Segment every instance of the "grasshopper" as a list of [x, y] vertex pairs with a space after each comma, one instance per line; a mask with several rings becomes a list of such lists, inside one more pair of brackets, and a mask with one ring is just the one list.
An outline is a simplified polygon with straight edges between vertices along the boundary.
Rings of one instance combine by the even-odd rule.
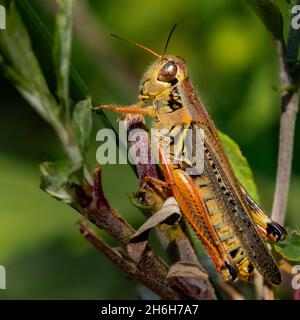
[[[110, 105], [104, 105], [94, 109], [111, 110], [123, 114], [139, 114], [153, 117], [153, 127], [158, 130], [161, 134], [172, 138], [168, 151], [159, 142], [159, 154], [161, 167], [165, 180], [163, 181], [149, 177], [145, 179], [157, 185], [166, 187], [170, 195], [174, 196], [181, 210], [206, 249], [216, 268], [226, 281], [239, 278], [247, 282], [251, 281], [255, 268], [266, 281], [273, 285], [279, 285], [281, 281], [281, 275], [278, 265], [269, 250], [263, 238], [266, 238], [273, 242], [284, 240], [286, 236], [286, 232], [284, 228], [275, 222], [271, 221], [261, 208], [255, 202], [242, 186], [236, 177], [228, 158], [225, 152], [214, 123], [197, 94], [189, 78], [187, 66], [182, 58], [164, 54], [173, 29], [170, 34], [163, 54], [161, 55], [146, 47], [132, 41], [115, 36], [145, 50], [158, 58], [148, 69], [142, 79], [140, 87], [139, 102], [132, 106]], [[185, 169], [193, 167], [193, 162], [186, 158], [179, 164], [174, 161], [174, 141], [179, 137], [184, 135], [187, 129], [195, 131], [200, 128], [204, 133], [204, 169], [201, 174], [190, 176]], [[175, 148], [183, 151], [187, 146], [181, 142]], [[197, 145], [191, 145], [193, 150]]]

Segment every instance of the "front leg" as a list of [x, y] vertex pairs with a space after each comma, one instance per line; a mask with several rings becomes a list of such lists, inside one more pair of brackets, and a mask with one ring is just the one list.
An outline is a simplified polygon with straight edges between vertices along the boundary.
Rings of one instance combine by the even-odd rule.
[[120, 113], [124, 115], [129, 114], [134, 114], [147, 115], [154, 118], [156, 117], [156, 113], [154, 107], [152, 106], [144, 106], [144, 102], [140, 102], [138, 103], [130, 106], [110, 105], [102, 105], [98, 107], [93, 108], [93, 111], [102, 110], [111, 110], [117, 113]]

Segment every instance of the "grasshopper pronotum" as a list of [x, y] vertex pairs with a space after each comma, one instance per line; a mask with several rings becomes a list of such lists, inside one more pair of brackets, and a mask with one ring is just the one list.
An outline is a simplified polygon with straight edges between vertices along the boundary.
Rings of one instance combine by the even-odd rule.
[[[176, 199], [182, 211], [207, 250], [214, 264], [225, 280], [233, 280], [237, 278], [247, 281], [251, 280], [255, 267], [265, 280], [274, 285], [280, 284], [281, 276], [279, 268], [263, 239], [262, 236], [272, 241], [280, 241], [286, 237], [286, 232], [283, 227], [269, 219], [240, 184], [235, 175], [223, 147], [214, 124], [205, 107], [198, 97], [189, 79], [187, 67], [183, 59], [175, 56], [160, 54], [134, 42], [125, 40], [135, 45], [142, 48], [158, 58], [148, 69], [141, 82], [139, 102], [131, 106], [106, 105], [99, 108], [125, 114], [138, 114], [147, 115], [153, 118], [153, 127], [174, 139], [183, 133], [187, 129], [195, 130], [200, 127], [204, 132], [204, 170], [201, 174], [191, 176], [187, 174], [185, 169], [192, 166], [190, 158], [178, 165], [171, 159], [175, 157], [173, 152], [167, 153], [161, 144], [159, 150], [162, 170], [166, 181], [159, 181], [149, 178], [154, 183], [164, 185]], [[180, 148], [186, 148], [183, 143]]]

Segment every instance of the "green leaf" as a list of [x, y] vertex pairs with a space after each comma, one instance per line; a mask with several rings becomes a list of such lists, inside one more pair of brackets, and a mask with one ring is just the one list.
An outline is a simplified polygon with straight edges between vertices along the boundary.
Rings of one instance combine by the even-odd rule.
[[86, 100], [79, 101], [75, 106], [73, 113], [72, 120], [72, 124], [75, 136], [80, 149], [83, 154], [87, 151], [89, 145], [91, 132], [92, 130], [92, 118], [91, 105], [91, 101], [90, 99], [86, 99]]
[[[60, 139], [69, 158], [74, 162], [75, 168], [83, 161], [77, 145], [74, 145], [73, 140], [72, 133], [68, 132], [60, 118], [60, 109], [55, 99], [50, 92], [47, 84], [39, 64], [32, 49], [30, 39], [27, 31], [17, 10], [13, 1], [12, 1], [7, 12], [7, 28], [4, 32], [0, 32], [0, 67], [2, 67], [6, 75], [19, 91], [24, 98], [47, 122], [51, 124]], [[25, 0], [22, 4], [28, 3]]]
[[279, 243], [274, 245], [274, 249], [278, 252], [286, 259], [289, 261], [298, 262], [300, 262], [300, 231], [291, 231], [293, 232], [289, 232], [287, 237], [285, 241]]
[[65, 109], [67, 116], [69, 113], [69, 75], [71, 54], [72, 38], [73, 14], [73, 10], [74, 0], [57, 0], [59, 8], [56, 18], [56, 28], [54, 40], [54, 47], [53, 54], [57, 80], [57, 93], [60, 103]]
[[[54, 42], [52, 35], [48, 28], [40, 16], [35, 10], [32, 5], [30, 0], [21, 0], [23, 1], [19, 1], [18, 5], [24, 10], [29, 17], [35, 28], [37, 29], [48, 44], [51, 48]], [[78, 88], [81, 92], [83, 96], [87, 96], [90, 92], [88, 87], [87, 85], [81, 77], [77, 69], [71, 64], [70, 71], [71, 78], [73, 79]]]
[[59, 161], [57, 162], [45, 162], [40, 165], [40, 169], [42, 174], [41, 189], [42, 189], [53, 197], [64, 202], [68, 203], [72, 203], [72, 197], [69, 191], [70, 187], [70, 177], [80, 169], [80, 167], [75, 167], [68, 161]]
[[9, 10], [7, 10], [6, 25], [7, 29], [3, 32], [0, 32], [0, 64], [8, 78], [12, 81], [19, 91], [32, 107], [47, 121], [51, 123], [57, 123], [57, 119], [58, 107], [48, 88], [47, 84], [37, 60], [33, 52], [29, 36], [20, 16], [16, 9], [14, 2], [10, 2]]
[[238, 179], [242, 185], [256, 202], [259, 202], [259, 198], [251, 169], [246, 158], [243, 155], [238, 145], [230, 138], [226, 135], [219, 131], [219, 135], [221, 139], [227, 155], [233, 168], [235, 174]]
[[268, 30], [272, 34], [274, 38], [280, 41], [283, 41], [283, 22], [281, 13], [275, 1], [271, 0], [245, 0], [248, 5], [253, 9], [262, 21], [265, 26]]

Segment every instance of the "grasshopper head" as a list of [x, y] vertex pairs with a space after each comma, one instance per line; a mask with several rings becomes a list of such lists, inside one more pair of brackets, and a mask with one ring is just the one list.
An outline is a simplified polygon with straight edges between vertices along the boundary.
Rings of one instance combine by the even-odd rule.
[[141, 100], [152, 100], [158, 97], [162, 97], [169, 92], [168, 88], [169, 89], [174, 86], [188, 77], [187, 69], [185, 63], [183, 59], [179, 57], [169, 55], [165, 55], [171, 36], [177, 25], [176, 23], [172, 28], [167, 39], [164, 50], [162, 55], [161, 55], [150, 49], [142, 45], [130, 40], [126, 39], [114, 34], [111, 34], [113, 37], [131, 44], [142, 49], [155, 56], [160, 58], [156, 61], [149, 67], [142, 80], [140, 90], [140, 96], [139, 96]]
[[151, 100], [168, 93], [169, 89], [178, 83], [189, 77], [185, 63], [183, 59], [175, 56], [161, 56], [161, 58], [156, 61], [149, 67], [144, 76], [141, 83], [140, 98], [144, 100]]
[[176, 23], [172, 28], [167, 39], [164, 50], [162, 55], [161, 55], [150, 49], [142, 45], [130, 40], [126, 39], [114, 34], [110, 34], [116, 38], [136, 46], [159, 58], [150, 66], [144, 75], [141, 83], [140, 92], [140, 96], [139, 96], [141, 100], [152, 100], [158, 97], [164, 97], [164, 95], [169, 93], [169, 89], [185, 79], [188, 78], [188, 74], [186, 66], [184, 61], [182, 58], [165, 54], [172, 34], [177, 25]]

